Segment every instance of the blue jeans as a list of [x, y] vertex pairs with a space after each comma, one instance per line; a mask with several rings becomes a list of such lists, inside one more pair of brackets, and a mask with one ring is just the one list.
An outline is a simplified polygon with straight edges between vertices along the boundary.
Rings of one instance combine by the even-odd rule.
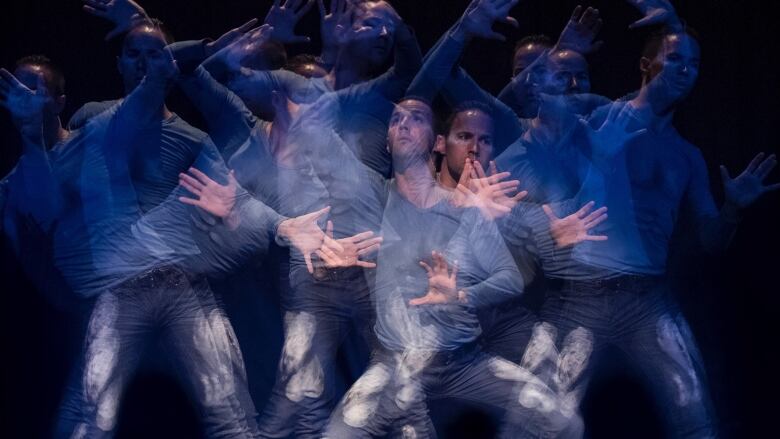
[[393, 352], [382, 349], [375, 352], [370, 366], [347, 393], [331, 417], [325, 438], [341, 438], [382, 437], [391, 432], [402, 437], [432, 438], [437, 436], [429, 420], [426, 402], [426, 398], [455, 398], [467, 400], [482, 406], [487, 410], [505, 413], [499, 437], [515, 438], [522, 437], [580, 437], [582, 422], [560, 411], [560, 406], [553, 392], [530, 372], [507, 360], [484, 352], [475, 343], [456, 350], [439, 352], [412, 350]]
[[604, 346], [611, 345], [619, 348], [639, 371], [662, 413], [670, 437], [715, 437], [712, 408], [705, 383], [701, 359], [689, 327], [672, 298], [665, 281], [661, 278], [634, 276], [620, 276], [612, 279], [599, 279], [587, 281], [563, 281], [560, 290], [551, 293], [542, 308], [543, 331], [534, 334], [535, 339], [553, 340], [559, 349], [558, 366], [552, 381], [552, 386], [562, 398], [578, 405]]
[[232, 328], [203, 277], [190, 276], [176, 266], [161, 266], [146, 271], [120, 284], [98, 297], [91, 315], [82, 356], [76, 379], [69, 387], [60, 411], [56, 434], [60, 437], [112, 437], [116, 425], [118, 410], [125, 389], [140, 361], [145, 348], [159, 335], [172, 358], [186, 390], [197, 406], [207, 437], [253, 437], [257, 434], [252, 403], [247, 390], [243, 361]]
[[374, 309], [367, 280], [362, 268], [350, 268], [329, 271], [318, 280], [306, 273], [292, 273], [293, 283], [290, 298], [283, 298], [285, 340], [273, 391], [259, 420], [261, 437], [272, 438], [284, 438], [293, 434], [297, 438], [309, 438], [320, 437], [336, 401], [335, 376], [336, 353], [350, 330], [354, 328], [369, 344], [373, 344], [372, 328]]

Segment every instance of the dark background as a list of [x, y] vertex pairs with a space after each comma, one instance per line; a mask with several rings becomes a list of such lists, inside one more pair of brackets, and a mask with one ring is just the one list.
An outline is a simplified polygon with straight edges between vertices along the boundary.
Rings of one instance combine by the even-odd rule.
[[[672, 269], [680, 289], [680, 299], [703, 353], [722, 433], [726, 437], [757, 437], [772, 434], [777, 418], [779, 388], [777, 355], [780, 293], [778, 286], [780, 233], [780, 192], [766, 196], [747, 212], [728, 254], [717, 258], [701, 256], [687, 238], [689, 230], [683, 224], [672, 258]], [[674, 2], [681, 16], [703, 36], [703, 59], [698, 86], [677, 116], [676, 124], [685, 137], [701, 148], [710, 170], [713, 192], [719, 202], [723, 198], [717, 164], [724, 164], [736, 174], [758, 151], [777, 152], [778, 103], [777, 20], [771, 1], [679, 0]], [[76, 308], [60, 305], [34, 291], [16, 263], [5, 251], [2, 257], [0, 321], [2, 338], [2, 431], [4, 437], [45, 437], [51, 426], [74, 353], [81, 342]], [[81, 11], [79, 0], [10, 0], [0, 4], [0, 66], [11, 68], [15, 58], [43, 52], [65, 69], [68, 100], [64, 121], [85, 102], [119, 97], [122, 91], [111, 46], [102, 40], [111, 26]], [[178, 386], [151, 361], [129, 388], [120, 416], [120, 437], [197, 437], [197, 417]], [[583, 407], [591, 437], [657, 437], [661, 434], [652, 404], [619, 361], [608, 376], [597, 376]], [[500, 26], [509, 42], [475, 41], [464, 56], [464, 65], [489, 92], [499, 91], [509, 78], [512, 43], [524, 34], [543, 33], [556, 37], [578, 1], [525, 0], [511, 12], [521, 24], [518, 30]], [[607, 44], [590, 59], [593, 91], [615, 99], [639, 86], [638, 57], [644, 32], [626, 30], [638, 14], [620, 0], [581, 2], [600, 8], [605, 25], [599, 37]], [[274, 315], [277, 298], [245, 295], [225, 299], [247, 359], [252, 391], [259, 410], [272, 379], [279, 347], [278, 315]], [[252, 17], [263, 18], [271, 2], [235, 0], [147, 0], [140, 2], [151, 15], [163, 19], [179, 40], [218, 36]], [[464, 10], [467, 0], [392, 0], [402, 17], [414, 28], [423, 51], [427, 50]], [[0, 116], [0, 172], [5, 175], [19, 157], [19, 144], [6, 113]], [[442, 437], [490, 437], [480, 417], [464, 415], [442, 424]], [[318, 51], [318, 18], [315, 6], [298, 27], [300, 33], [311, 36], [314, 42], [289, 51]], [[170, 106], [184, 118], [199, 123], [184, 99], [174, 95]], [[449, 406], [433, 406], [434, 413], [448, 412]], [[775, 170], [770, 180], [780, 181], [780, 171]]]

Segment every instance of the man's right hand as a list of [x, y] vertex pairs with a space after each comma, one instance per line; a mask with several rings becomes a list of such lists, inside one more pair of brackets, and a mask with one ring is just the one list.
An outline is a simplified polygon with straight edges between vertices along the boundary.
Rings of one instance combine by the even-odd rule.
[[19, 81], [14, 75], [5, 69], [0, 69], [0, 105], [9, 111], [14, 122], [19, 128], [27, 126], [37, 126], [35, 129], [41, 130], [41, 126], [44, 108], [47, 103], [51, 98], [42, 76], [38, 74], [38, 82], [35, 90], [32, 90]]
[[148, 19], [148, 16], [143, 8], [137, 3], [132, 0], [83, 0], [83, 10], [90, 14], [109, 21], [116, 26], [106, 35], [105, 40], [108, 41], [127, 31], [132, 27], [133, 23], [139, 20]]
[[602, 241], [607, 240], [607, 235], [590, 235], [589, 231], [607, 219], [607, 207], [602, 207], [590, 213], [596, 202], [590, 201], [576, 212], [566, 217], [560, 218], [554, 213], [549, 205], [542, 205], [542, 209], [547, 216], [550, 222], [550, 233], [557, 247], [560, 248], [568, 247], [584, 241]]
[[492, 30], [492, 27], [495, 22], [501, 21], [516, 27], [518, 26], [518, 22], [507, 14], [520, 0], [473, 0], [469, 5], [464, 13], [455, 29], [454, 37], [467, 39], [476, 37], [504, 41], [506, 40], [505, 36]]
[[[317, 211], [297, 217], [288, 219], [279, 224], [277, 235], [285, 239], [295, 248], [302, 253], [309, 273], [313, 273], [314, 269], [311, 258], [311, 255], [321, 248], [326, 237], [324, 233], [317, 223], [318, 220], [329, 212], [330, 208], [329, 206]], [[341, 245], [334, 241], [332, 244], [333, 248], [340, 251], [344, 250]]]

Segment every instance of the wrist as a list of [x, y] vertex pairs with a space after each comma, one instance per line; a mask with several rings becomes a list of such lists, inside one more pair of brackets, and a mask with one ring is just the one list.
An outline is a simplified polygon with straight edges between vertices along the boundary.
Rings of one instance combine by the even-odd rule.
[[727, 200], [722, 207], [720, 211], [721, 217], [724, 221], [732, 223], [736, 223], [740, 221], [741, 217], [741, 208], [735, 203]]
[[463, 22], [463, 19], [461, 19], [450, 29], [449, 33], [449, 37], [458, 42], [465, 43], [469, 38], [469, 34]]

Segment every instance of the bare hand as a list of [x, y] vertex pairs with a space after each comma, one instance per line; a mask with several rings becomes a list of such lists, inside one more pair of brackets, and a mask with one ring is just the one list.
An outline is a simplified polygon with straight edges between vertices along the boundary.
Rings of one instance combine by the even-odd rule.
[[281, 0], [275, 0], [265, 19], [265, 24], [271, 25], [274, 29], [272, 39], [283, 44], [305, 43], [310, 42], [310, 37], [295, 35], [294, 28], [303, 15], [307, 13], [313, 5], [314, 0], [284, 0], [284, 4], [281, 4]]
[[338, 45], [337, 26], [344, 23], [348, 15], [349, 5], [347, 0], [330, 0], [330, 12], [326, 10], [323, 0], [317, 0], [320, 16], [320, 28], [322, 41], [323, 51], [330, 50], [334, 50]]
[[254, 18], [238, 27], [231, 29], [216, 40], [208, 43], [205, 46], [206, 56], [209, 57], [228, 46], [245, 35], [247, 33], [254, 30], [253, 27], [258, 23], [258, 19]]
[[422, 297], [410, 300], [409, 305], [413, 306], [448, 303], [458, 301], [460, 295], [456, 288], [457, 272], [458, 270], [457, 261], [454, 262], [452, 270], [450, 272], [447, 261], [441, 253], [434, 251], [432, 253], [433, 268], [424, 261], [420, 261], [420, 265], [426, 270], [428, 277], [428, 292]]
[[600, 48], [603, 42], [595, 42], [595, 38], [602, 26], [602, 21], [599, 16], [599, 11], [589, 6], [583, 13], [582, 6], [578, 5], [574, 10], [572, 15], [566, 26], [563, 30], [556, 45], [556, 50], [572, 50], [584, 55], [594, 52]]
[[36, 124], [42, 123], [44, 107], [51, 98], [42, 75], [38, 75], [38, 81], [35, 90], [32, 90], [23, 84], [11, 73], [5, 69], [0, 69], [0, 105], [8, 110], [11, 114], [12, 118], [17, 125]]
[[519, 181], [515, 180], [507, 181], [502, 181], [510, 176], [509, 172], [498, 173], [495, 167], [495, 163], [491, 161], [491, 176], [486, 176], [480, 163], [467, 159], [453, 198], [452, 203], [459, 207], [477, 207], [486, 219], [491, 220], [508, 215], [518, 202], [527, 195], [527, 191], [517, 192]]
[[[326, 235], [316, 223], [321, 217], [329, 212], [330, 207], [326, 207], [318, 211], [283, 221], [279, 226], [277, 233], [282, 237], [288, 240], [292, 246], [302, 253], [309, 273], [313, 273], [314, 269], [311, 259], [311, 255], [321, 248]], [[344, 251], [336, 241], [331, 246], [340, 251]]]
[[229, 172], [227, 185], [221, 185], [196, 168], [190, 168], [187, 173], [179, 173], [179, 184], [193, 195], [194, 198], [182, 196], [178, 199], [183, 203], [195, 206], [224, 220], [228, 219], [233, 211], [235, 203], [238, 184], [235, 178], [233, 170]]
[[506, 40], [505, 36], [492, 30], [492, 27], [495, 22], [500, 21], [518, 28], [518, 21], [508, 15], [509, 11], [517, 4], [519, 0], [472, 0], [463, 15], [460, 22], [467, 37], [477, 37], [502, 41]]
[[542, 205], [542, 209], [549, 219], [550, 223], [550, 233], [557, 247], [561, 248], [570, 246], [585, 241], [602, 241], [607, 240], [607, 236], [603, 235], [590, 235], [589, 231], [593, 228], [607, 219], [607, 207], [602, 207], [590, 213], [589, 212], [596, 203], [592, 201], [587, 203], [575, 213], [563, 218], [557, 217], [548, 204]]
[[599, 129], [593, 130], [585, 120], [581, 121], [584, 126], [595, 157], [602, 159], [608, 160], [618, 155], [631, 140], [647, 132], [647, 129], [641, 129], [634, 131], [628, 131], [628, 125], [634, 118], [632, 114], [634, 109], [630, 103], [626, 103], [622, 108], [613, 104], [610, 108], [607, 117]]
[[[326, 236], [323, 242], [323, 245], [316, 253], [328, 268], [342, 268], [354, 266], [369, 268], [376, 268], [376, 263], [360, 260], [360, 257], [378, 251], [382, 241], [383, 237], [373, 237], [373, 232], [369, 231], [363, 232], [349, 237], [336, 240], [333, 239], [333, 223], [329, 220], [326, 227]], [[335, 241], [342, 248], [339, 251], [337, 246], [332, 245]]]
[[137, 3], [132, 0], [83, 0], [83, 10], [88, 13], [111, 22], [116, 26], [105, 37], [106, 42], [127, 31], [132, 27], [135, 22], [139, 20], [148, 19], [148, 16], [143, 8]]
[[[231, 42], [218, 50], [213, 54], [213, 58], [221, 60], [231, 71], [239, 71], [243, 61], [256, 53], [269, 40], [274, 29], [269, 25], [265, 24], [257, 28], [246, 32], [239, 36]], [[240, 27], [239, 29], [244, 28], [246, 24]]]
[[656, 25], [665, 25], [675, 31], [679, 31], [683, 29], [682, 24], [674, 8], [669, 0], [627, 0], [628, 3], [636, 8], [644, 17], [629, 25], [629, 28], [632, 29]]
[[762, 195], [767, 192], [780, 189], [780, 183], [768, 185], [763, 182], [777, 164], [777, 159], [774, 153], [764, 158], [765, 154], [763, 152], [756, 155], [743, 172], [735, 178], [731, 178], [728, 171], [725, 166], [721, 165], [720, 170], [723, 181], [725, 198], [726, 202], [739, 209], [743, 209], [751, 204]]

